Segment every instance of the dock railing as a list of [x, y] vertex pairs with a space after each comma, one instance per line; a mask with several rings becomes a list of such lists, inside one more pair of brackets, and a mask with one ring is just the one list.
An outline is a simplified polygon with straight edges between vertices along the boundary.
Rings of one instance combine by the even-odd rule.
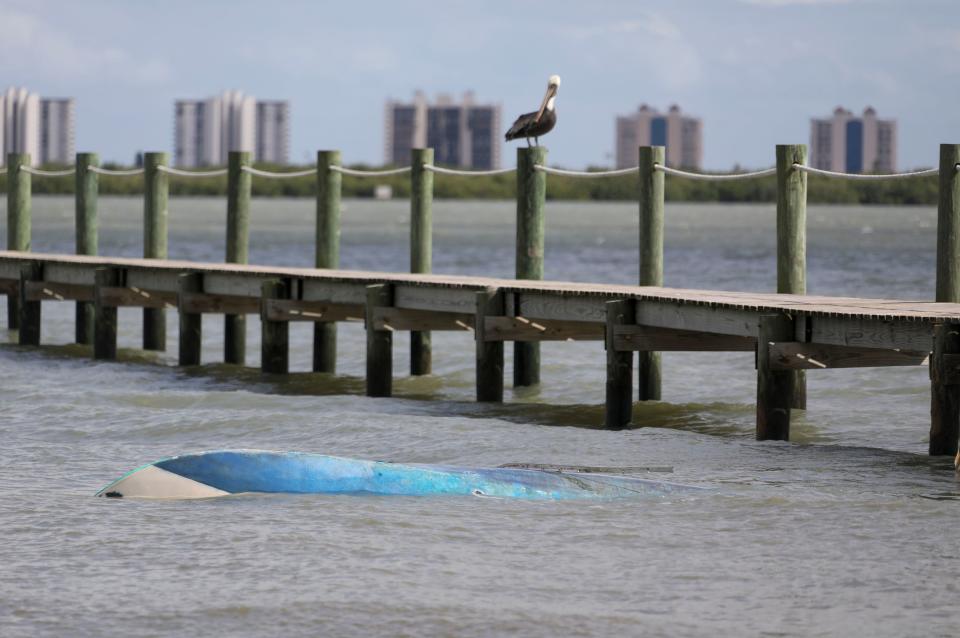
[[[640, 146], [637, 166], [605, 171], [572, 171], [548, 166], [546, 147], [517, 148], [517, 168], [489, 170], [461, 170], [435, 166], [433, 149], [412, 149], [410, 166], [381, 170], [361, 170], [344, 167], [339, 150], [318, 150], [316, 168], [276, 173], [251, 167], [251, 153], [230, 151], [227, 167], [210, 170], [185, 170], [169, 167], [169, 155], [157, 151], [144, 154], [144, 167], [120, 171], [101, 168], [96, 153], [77, 153], [74, 168], [52, 171], [33, 168], [28, 154], [9, 153], [5, 168], [7, 187], [7, 249], [28, 252], [31, 246], [31, 178], [75, 176], [77, 255], [98, 254], [97, 193], [100, 174], [144, 179], [144, 258], [166, 259], [169, 179], [227, 176], [226, 262], [245, 264], [248, 258], [251, 179], [284, 179], [317, 176], [315, 268], [338, 268], [342, 177], [374, 178], [409, 173], [411, 182], [410, 273], [432, 272], [432, 207], [434, 175], [480, 177], [516, 172], [516, 279], [539, 280], [544, 278], [545, 203], [548, 175], [590, 179], [636, 174], [639, 236], [638, 285], [663, 286], [664, 177], [722, 181], [776, 177], [777, 293], [806, 294], [806, 215], [808, 174], [850, 180], [887, 180], [939, 175], [937, 246], [936, 301], [960, 303], [960, 144], [941, 144], [939, 168], [894, 174], [845, 174], [809, 167], [806, 145], [777, 145], [775, 167], [752, 172], [721, 174], [696, 173], [666, 166], [664, 146]], [[514, 386], [536, 385], [540, 378], [540, 342], [514, 342]], [[336, 322], [316, 322], [314, 330], [313, 371], [333, 373], [336, 369]], [[639, 400], [661, 399], [661, 360], [658, 352], [638, 352]], [[245, 315], [226, 314], [225, 362], [245, 362]], [[163, 350], [166, 338], [164, 310], [144, 307], [143, 349]], [[430, 374], [432, 363], [430, 332], [414, 331], [411, 339], [410, 372], [414, 375]], [[90, 345], [94, 338], [94, 303], [77, 301], [76, 342]], [[798, 369], [794, 374], [793, 408], [806, 407], [805, 373]], [[18, 299], [8, 296], [9, 327], [18, 327]]]

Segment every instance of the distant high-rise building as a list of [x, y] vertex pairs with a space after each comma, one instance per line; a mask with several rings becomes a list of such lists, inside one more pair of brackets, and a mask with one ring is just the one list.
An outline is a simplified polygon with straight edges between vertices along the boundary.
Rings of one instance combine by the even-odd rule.
[[228, 91], [221, 95], [203, 100], [179, 100], [175, 102], [175, 121], [174, 162], [179, 167], [196, 167], [226, 164], [228, 151], [248, 151], [254, 153], [254, 161], [265, 161], [277, 163], [287, 163], [289, 147], [289, 103], [282, 101], [256, 102], [255, 98], [238, 91]]
[[702, 166], [702, 121], [698, 118], [683, 115], [678, 105], [673, 105], [665, 115], [643, 103], [635, 114], [616, 117], [616, 164], [619, 169], [637, 165], [639, 146], [665, 146], [666, 164], [672, 167], [700, 170]]
[[466, 93], [461, 103], [457, 104], [448, 96], [440, 94], [434, 104], [429, 104], [423, 93], [417, 92], [412, 103], [387, 102], [385, 117], [385, 163], [407, 165], [410, 160], [411, 149], [431, 147], [435, 152], [434, 161], [438, 164], [483, 170], [500, 168], [501, 106], [493, 104], [475, 104], [473, 93]]
[[288, 163], [289, 153], [289, 142], [290, 110], [288, 101], [261, 101], [256, 103], [256, 149], [255, 153], [257, 161], [284, 164]]
[[41, 98], [26, 89], [12, 87], [0, 96], [0, 149], [3, 155], [0, 164], [6, 163], [6, 153], [30, 153], [32, 165], [53, 164], [68, 164], [74, 162], [75, 150], [75, 104], [73, 98]]
[[867, 107], [860, 118], [841, 107], [837, 107], [831, 118], [811, 119], [810, 163], [814, 168], [847, 173], [891, 173], [896, 171], [897, 137], [897, 121], [892, 119], [879, 120], [873, 107]]

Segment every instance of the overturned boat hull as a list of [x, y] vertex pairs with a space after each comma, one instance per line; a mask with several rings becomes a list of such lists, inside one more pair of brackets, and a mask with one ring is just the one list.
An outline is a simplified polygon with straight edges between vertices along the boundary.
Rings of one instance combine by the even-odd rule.
[[317, 454], [247, 450], [224, 450], [198, 453], [167, 458], [133, 470], [100, 490], [96, 496], [150, 498], [206, 498], [241, 493], [366, 494], [419, 496], [424, 495], [468, 495], [528, 499], [576, 499], [663, 496], [678, 492], [692, 492], [700, 488], [633, 477], [513, 468], [466, 468], [402, 464], [344, 458]]

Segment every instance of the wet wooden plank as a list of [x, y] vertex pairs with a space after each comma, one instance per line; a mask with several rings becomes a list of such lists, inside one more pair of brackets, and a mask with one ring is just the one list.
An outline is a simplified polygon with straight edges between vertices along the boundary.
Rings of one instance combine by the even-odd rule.
[[845, 317], [816, 317], [811, 320], [810, 342], [822, 344], [871, 348], [923, 351], [931, 352], [933, 344], [933, 324], [922, 322], [865, 319]]
[[192, 314], [200, 314], [204, 313], [215, 314], [260, 314], [260, 297], [254, 298], [231, 295], [211, 294], [205, 292], [185, 295], [180, 296], [179, 302], [181, 311]]
[[161, 291], [149, 291], [134, 287], [116, 287], [104, 286], [99, 289], [101, 305], [105, 307], [132, 307], [155, 308], [177, 308], [177, 295]]
[[27, 301], [60, 301], [65, 300], [94, 301], [94, 285], [63, 284], [48, 281], [36, 282], [31, 281], [25, 283], [25, 297]]
[[268, 321], [297, 321], [320, 322], [356, 321], [364, 321], [365, 306], [358, 304], [336, 304], [324, 302], [280, 299], [265, 299], [264, 316]]
[[427, 331], [472, 331], [474, 322], [476, 316], [459, 313], [441, 313], [424, 310], [416, 310], [391, 307], [376, 307], [374, 311], [375, 330]]
[[915, 366], [927, 364], [930, 352], [920, 351], [879, 349], [792, 342], [777, 342], [770, 344], [768, 350], [771, 361], [771, 370], [794, 370], [840, 368], [907, 366]]
[[707, 333], [656, 327], [632, 325], [616, 325], [614, 329], [614, 338], [613, 343], [615, 351], [754, 351], [757, 341], [752, 337], [733, 335]]
[[535, 319], [524, 317], [493, 317], [488, 316], [485, 320], [485, 327], [484, 338], [488, 341], [538, 342], [543, 341], [602, 341], [605, 337], [605, 325], [591, 322], [566, 321]]

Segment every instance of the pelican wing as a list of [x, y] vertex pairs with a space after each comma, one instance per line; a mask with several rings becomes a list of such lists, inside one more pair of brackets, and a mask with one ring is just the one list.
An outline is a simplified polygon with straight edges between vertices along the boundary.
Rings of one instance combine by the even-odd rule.
[[538, 112], [530, 112], [519, 116], [507, 132], [505, 136], [506, 141], [507, 141], [528, 136], [527, 135], [527, 131], [534, 122]]

